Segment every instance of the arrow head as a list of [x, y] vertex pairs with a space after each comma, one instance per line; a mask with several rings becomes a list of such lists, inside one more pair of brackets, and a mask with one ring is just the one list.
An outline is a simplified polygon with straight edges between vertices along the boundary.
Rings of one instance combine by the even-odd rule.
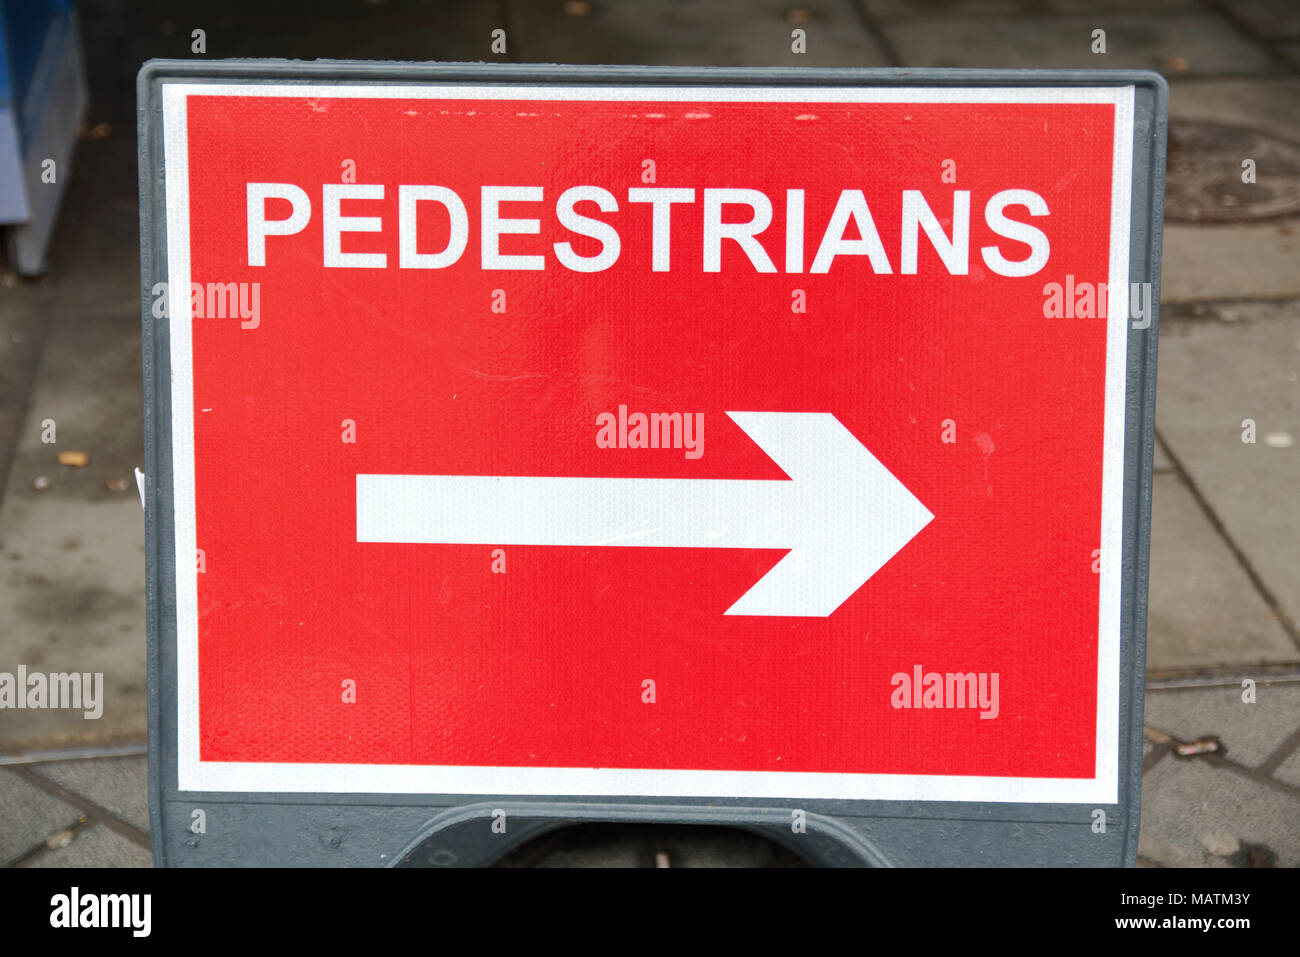
[[828, 617], [932, 520], [934, 515], [830, 413], [728, 412], [729, 417], [788, 475], [796, 487], [794, 516], [770, 516], [793, 530], [792, 549], [727, 611], [728, 615]]

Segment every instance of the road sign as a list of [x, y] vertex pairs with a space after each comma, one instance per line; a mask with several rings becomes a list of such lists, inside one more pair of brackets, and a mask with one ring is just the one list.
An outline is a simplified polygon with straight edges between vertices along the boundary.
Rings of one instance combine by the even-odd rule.
[[735, 70], [156, 62], [140, 73], [154, 811], [159, 863], [477, 863], [567, 820], [694, 821], [755, 827], [820, 863], [1132, 863], [1136, 847], [1165, 85], [1155, 74]]

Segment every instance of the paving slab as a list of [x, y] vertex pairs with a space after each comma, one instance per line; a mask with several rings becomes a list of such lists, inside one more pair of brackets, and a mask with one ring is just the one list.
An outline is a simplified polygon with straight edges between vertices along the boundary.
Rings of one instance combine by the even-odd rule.
[[[1293, 623], [1300, 622], [1300, 510], [1297, 506], [1297, 491], [1300, 487], [1300, 301], [1219, 304], [1208, 321], [1171, 322], [1161, 326], [1156, 427], [1229, 534]], [[1244, 420], [1255, 422], [1255, 443], [1243, 443]], [[1288, 661], [1300, 659], [1300, 650], [1292, 640]]]
[[1294, 787], [1300, 788], [1300, 747], [1277, 767], [1272, 776]]
[[[206, 31], [207, 58], [257, 57], [428, 60], [504, 60], [491, 52], [491, 29], [506, 26], [505, 4], [458, 0], [439, 0], [435, 4], [418, 0], [380, 0], [376, 2], [328, 3], [307, 2], [267, 3], [256, 0], [227, 0], [223, 3], [195, 2], [177, 4], [163, 0], [151, 0], [125, 19], [139, 31], [129, 40], [133, 49], [147, 51], [146, 57], [191, 58], [191, 30], [199, 27]], [[96, 36], [87, 25], [83, 36]]]
[[855, 0], [870, 17], [880, 20], [927, 18], [942, 16], [967, 17], [1003, 17], [1020, 15], [1026, 12], [1024, 2], [1020, 0]]
[[[1300, 257], [1300, 215], [1277, 219], [1215, 224], [1200, 224], [1166, 221], [1164, 232], [1161, 300], [1168, 302], [1181, 302], [1212, 298], [1258, 298], [1300, 295], [1300, 271], [1293, 267]], [[1177, 141], [1177, 125], [1186, 122], [1214, 123], [1266, 134], [1276, 139], [1274, 146], [1293, 158], [1280, 169], [1263, 157], [1257, 158], [1256, 184], [1263, 193], [1281, 188], [1293, 196], [1300, 188], [1294, 165], [1298, 153], [1295, 117], [1300, 115], [1300, 78], [1261, 78], [1257, 80], [1205, 80], [1171, 84], [1170, 115], [1176, 131], [1170, 143]], [[1240, 160], [1251, 157], [1243, 149], [1233, 153], [1234, 144], [1225, 144], [1223, 152], [1179, 158], [1175, 144], [1172, 148], [1169, 174], [1171, 191], [1177, 187], [1179, 178], [1193, 177], [1187, 188], [1196, 190], [1198, 182], [1214, 176], [1239, 177]]]
[[1275, 867], [1300, 867], [1300, 794], [1290, 794], [1229, 769], [1211, 766], [1207, 761], [1166, 756], [1144, 776], [1139, 854], [1160, 865], [1179, 867], [1219, 867], [1244, 866], [1243, 850], [1250, 845], [1266, 847], [1276, 855]]
[[[730, 0], [696, 0], [692, 3], [648, 4], [634, 0], [607, 0], [590, 4], [522, 3], [511, 6], [512, 32], [519, 36], [518, 55], [525, 60], [539, 62], [738, 66], [888, 66], [893, 65], [850, 3], [816, 0], [794, 4], [781, 0], [760, 0], [740, 6]], [[805, 30], [806, 53], [792, 53], [792, 30]], [[566, 9], [589, 9], [585, 15], [573, 16]]]
[[1149, 591], [1147, 666], [1148, 672], [1293, 661], [1297, 656], [1296, 649], [1269, 610], [1191, 495], [1176, 475], [1164, 474], [1154, 476]]
[[152, 852], [101, 825], [93, 825], [74, 832], [72, 841], [65, 846], [49, 850], [25, 862], [20, 866], [34, 868], [65, 868], [78, 867], [101, 868], [152, 867]]
[[[1235, 33], [1221, 17], [1204, 13], [1148, 13], [1110, 12], [1083, 16], [995, 18], [933, 17], [881, 22], [884, 34], [897, 50], [906, 67], [1044, 68], [1061, 69], [1157, 69], [1180, 77], [1225, 73], [1266, 73], [1280, 68], [1268, 51]], [[1105, 29], [1106, 53], [1092, 53], [1093, 30]]]
[[6, 866], [16, 858], [42, 843], [53, 834], [76, 824], [81, 816], [78, 810], [48, 794], [10, 770], [0, 768], [0, 866]]
[[1157, 442], [1154, 451], [1153, 470], [1157, 473], [1173, 472], [1175, 468], [1171, 460], [1165, 451], [1163, 445]]
[[1282, 37], [1300, 37], [1300, 6], [1292, 0], [1230, 0], [1230, 8], [1238, 18], [1261, 35], [1269, 38]]
[[[961, 17], [1035, 15], [1058, 13], [1074, 14], [1127, 12], [1134, 9], [1133, 0], [857, 0], [869, 15], [882, 19], [899, 19], [941, 16]], [[1196, 0], [1142, 0], [1142, 11], [1195, 11], [1200, 8]]]
[[1166, 223], [1163, 236], [1162, 302], [1190, 301], [1211, 298], [1275, 298], [1300, 295], [1300, 271], [1294, 267], [1300, 259], [1300, 226], [1289, 220], [1261, 224], [1198, 225]]
[[[0, 619], [8, 626], [0, 632], [0, 667], [13, 673], [21, 663], [31, 672], [75, 672], [100, 675], [100, 718], [88, 718], [84, 709], [9, 710], [0, 724], [0, 751], [141, 738], [146, 732], [143, 514], [131, 480], [127, 494], [94, 487], [95, 475], [63, 476], [50, 448], [27, 448], [20, 452], [0, 515]], [[71, 425], [78, 418], [64, 396], [40, 405]], [[65, 483], [41, 493], [31, 488], [34, 477], [48, 474]], [[94, 440], [76, 443], [98, 454], [104, 445]]]
[[1197, 119], [1270, 130], [1280, 136], [1296, 139], [1296, 116], [1300, 114], [1300, 77], [1262, 77], [1247, 79], [1200, 79], [1193, 82], [1171, 84], [1169, 112], [1172, 119]]
[[0, 276], [0, 480], [9, 473], [12, 452], [24, 423], [29, 391], [37, 367], [49, 309], [50, 292], [47, 285], [35, 282], [22, 282], [9, 273]]
[[147, 760], [144, 756], [123, 758], [48, 762], [29, 766], [31, 771], [70, 790], [147, 834], [150, 829], [148, 802], [148, 779]]
[[1225, 754], [1230, 760], [1253, 769], [1258, 768], [1300, 725], [1300, 684], [1265, 684], [1260, 677], [1255, 686], [1255, 704], [1242, 702], [1243, 688], [1239, 685], [1221, 687], [1147, 690], [1145, 702], [1145, 724], [1163, 731], [1184, 742], [1194, 741], [1204, 736], [1217, 736], [1226, 749]]

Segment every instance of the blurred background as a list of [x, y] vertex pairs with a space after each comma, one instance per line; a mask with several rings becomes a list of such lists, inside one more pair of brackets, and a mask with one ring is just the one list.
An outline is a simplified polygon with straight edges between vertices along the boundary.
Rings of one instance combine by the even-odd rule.
[[[1266, 867], [1300, 865], [1300, 433], [1300, 10], [1295, 0], [815, 0], [496, 0], [301, 0], [139, 0], [0, 0], [5, 71], [0, 81], [0, 533], [0, 670], [103, 671], [105, 710], [93, 723], [74, 711], [0, 710], [0, 866], [150, 865], [146, 787], [144, 525], [133, 470], [142, 466], [135, 75], [147, 58], [270, 57], [681, 65], [1156, 69], [1172, 86], [1162, 293], [1140, 866]], [[799, 866], [790, 852], [755, 836], [725, 829], [584, 826], [549, 835], [511, 854], [505, 866]], [[806, 53], [791, 52], [795, 29], [806, 31]], [[506, 53], [491, 50], [496, 29], [506, 30]]]

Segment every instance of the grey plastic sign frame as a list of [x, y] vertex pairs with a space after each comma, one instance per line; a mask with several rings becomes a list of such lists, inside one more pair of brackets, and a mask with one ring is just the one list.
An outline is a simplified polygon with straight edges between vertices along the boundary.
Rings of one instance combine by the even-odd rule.
[[[589, 822], [727, 825], [761, 834], [816, 864], [827, 866], [1132, 866], [1136, 862], [1140, 804], [1149, 532], [1151, 511], [1160, 260], [1169, 87], [1160, 75], [1149, 71], [1105, 71], [714, 68], [267, 60], [183, 61], [153, 60], [143, 65], [137, 80], [141, 238], [148, 655], [149, 803], [156, 866], [456, 866], [489, 864], [528, 840], [561, 826]], [[167, 253], [162, 89], [174, 83], [366, 84], [809, 87], [1132, 87], [1134, 96], [1128, 281], [1152, 284], [1148, 324], [1129, 326], [1124, 407], [1118, 787], [1114, 805], [639, 796], [631, 797], [180, 791], [178, 786], [176, 570], [168, 322], [153, 318], [154, 284], [167, 281]], [[494, 833], [491, 825], [505, 813], [506, 834]]]

